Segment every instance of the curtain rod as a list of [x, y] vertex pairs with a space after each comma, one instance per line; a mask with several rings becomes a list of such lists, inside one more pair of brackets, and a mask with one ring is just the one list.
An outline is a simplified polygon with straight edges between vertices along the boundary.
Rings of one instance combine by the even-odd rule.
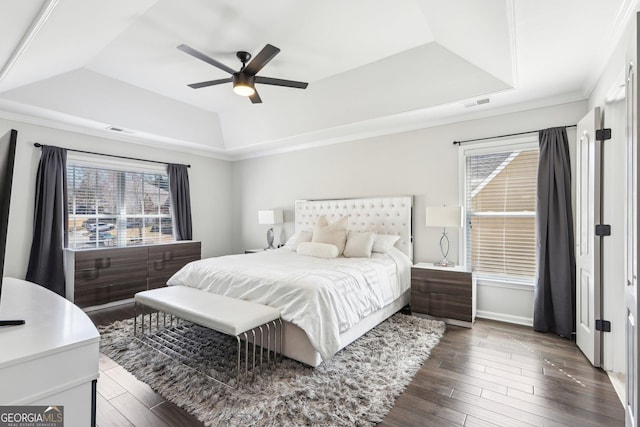
[[[123, 159], [140, 161], [154, 163], [163, 164], [167, 165], [169, 163], [165, 162], [138, 158], [116, 155], [108, 154], [79, 150], [75, 149], [71, 149], [65, 148], [65, 150], [87, 154], [105, 156]], [[38, 148], [46, 146], [39, 143], [34, 143], [34, 146]], [[188, 169], [192, 166], [188, 164], [186, 166]], [[59, 146], [55, 148], [60, 148]]]
[[[532, 130], [534, 131], [530, 131], [508, 134], [481, 138], [471, 139], [459, 141], [453, 141], [454, 146], [455, 145], [460, 145], [464, 143], [471, 142], [493, 139], [506, 137], [522, 135], [539, 132], [541, 130]], [[570, 128], [570, 127], [574, 127], [578, 126], [574, 124], [574, 125], [559, 126], [561, 127]]]

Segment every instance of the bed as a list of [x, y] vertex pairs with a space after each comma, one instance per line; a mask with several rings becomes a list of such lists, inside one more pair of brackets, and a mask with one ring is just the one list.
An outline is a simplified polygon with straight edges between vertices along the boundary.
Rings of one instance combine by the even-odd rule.
[[410, 293], [410, 270], [412, 262], [412, 236], [411, 232], [413, 197], [397, 197], [302, 201], [295, 201], [295, 236], [312, 229], [323, 217], [331, 224], [342, 218], [350, 232], [375, 232], [377, 236], [398, 236], [396, 243], [380, 252], [373, 252], [371, 257], [329, 258], [302, 255], [289, 247], [252, 254], [223, 256], [192, 262], [176, 273], [167, 283], [171, 286], [188, 286], [223, 295], [268, 305], [280, 309], [284, 323], [283, 355], [315, 367], [409, 303]]

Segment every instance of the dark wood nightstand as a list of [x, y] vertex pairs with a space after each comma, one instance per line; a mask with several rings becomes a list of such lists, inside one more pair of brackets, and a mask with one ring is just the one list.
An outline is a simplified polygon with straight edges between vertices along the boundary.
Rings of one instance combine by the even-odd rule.
[[411, 309], [413, 313], [428, 315], [459, 326], [471, 327], [475, 319], [476, 309], [476, 285], [470, 270], [464, 266], [448, 267], [441, 267], [426, 263], [418, 263], [411, 268]]

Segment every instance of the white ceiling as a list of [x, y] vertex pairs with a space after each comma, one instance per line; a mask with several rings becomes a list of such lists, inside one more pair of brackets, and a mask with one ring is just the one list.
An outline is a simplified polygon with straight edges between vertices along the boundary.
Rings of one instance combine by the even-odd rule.
[[[635, 2], [631, 0], [374, 0], [326, 0], [321, 2], [224, 0], [109, 0], [33, 0], [4, 2], [0, 16], [0, 66], [8, 62], [35, 21], [45, 8], [52, 12], [0, 82], [0, 115], [66, 127], [150, 145], [167, 146], [231, 159], [328, 142], [335, 142], [422, 126], [431, 119], [454, 120], [479, 110], [554, 100], [558, 103], [587, 98]], [[234, 53], [244, 49], [256, 55], [267, 42], [282, 50], [258, 75], [310, 82], [307, 90], [257, 85], [263, 104], [255, 104], [233, 93], [231, 83], [194, 90], [186, 84], [228, 77], [224, 72], [176, 49], [182, 42], [237, 70], [241, 66]], [[487, 96], [491, 103], [466, 109], [463, 105]], [[105, 129], [111, 125], [125, 130], [119, 134]]]

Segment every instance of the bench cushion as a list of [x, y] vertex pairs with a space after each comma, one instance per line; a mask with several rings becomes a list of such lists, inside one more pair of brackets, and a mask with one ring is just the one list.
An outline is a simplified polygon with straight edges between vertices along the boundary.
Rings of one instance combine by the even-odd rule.
[[171, 286], [135, 293], [135, 301], [154, 309], [173, 314], [183, 319], [229, 335], [236, 336], [244, 332], [279, 318], [280, 314], [279, 310], [271, 307], [256, 303], [223, 296], [184, 286]]

